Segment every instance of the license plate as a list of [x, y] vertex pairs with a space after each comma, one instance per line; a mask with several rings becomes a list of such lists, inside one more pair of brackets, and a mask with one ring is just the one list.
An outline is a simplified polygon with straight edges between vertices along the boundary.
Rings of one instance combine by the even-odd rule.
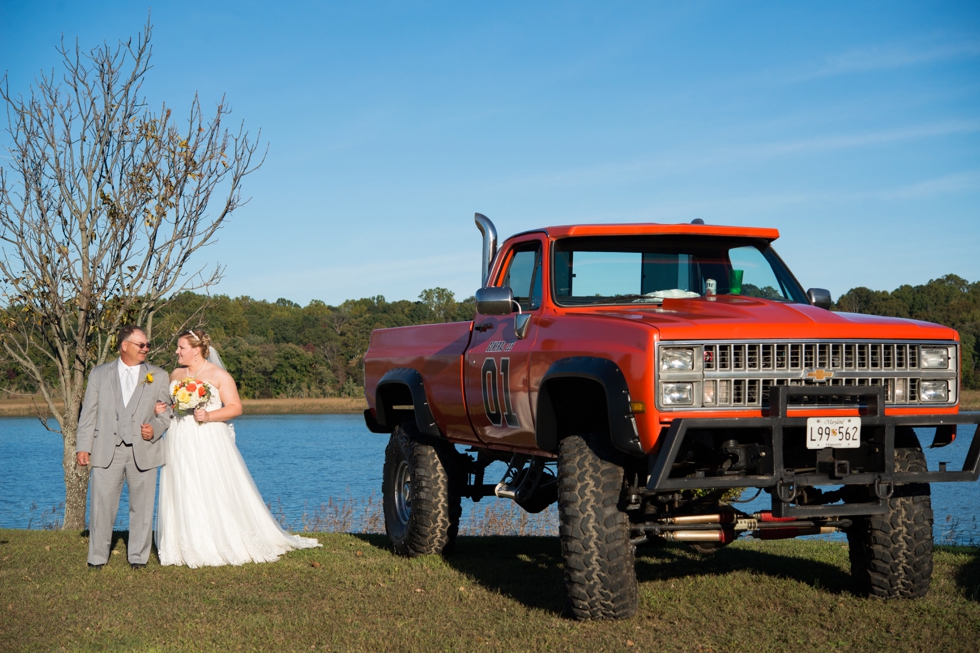
[[807, 449], [840, 448], [858, 448], [860, 444], [861, 421], [859, 417], [812, 417], [807, 419], [806, 436]]

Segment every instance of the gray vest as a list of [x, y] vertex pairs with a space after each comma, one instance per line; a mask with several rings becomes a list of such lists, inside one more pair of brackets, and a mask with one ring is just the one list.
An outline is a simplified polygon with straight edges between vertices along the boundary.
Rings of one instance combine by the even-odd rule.
[[119, 407], [119, 412], [118, 433], [120, 441], [131, 446], [134, 438], [140, 436], [140, 427], [134, 413], [139, 402], [140, 390], [139, 382], [137, 385], [127, 405]]

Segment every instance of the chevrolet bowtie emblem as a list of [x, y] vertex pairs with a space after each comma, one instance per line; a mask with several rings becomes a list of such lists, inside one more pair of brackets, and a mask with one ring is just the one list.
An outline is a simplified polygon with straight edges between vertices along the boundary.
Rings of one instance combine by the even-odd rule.
[[816, 382], [824, 382], [834, 376], [834, 372], [832, 370], [828, 370], [821, 368], [809, 368], [805, 370], [804, 377], [808, 379], [812, 379]]

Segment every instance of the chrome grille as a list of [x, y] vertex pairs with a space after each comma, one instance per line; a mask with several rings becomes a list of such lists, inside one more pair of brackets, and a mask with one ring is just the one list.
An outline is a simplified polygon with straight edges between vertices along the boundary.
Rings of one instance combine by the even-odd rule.
[[843, 371], [906, 370], [918, 370], [919, 344], [881, 343], [809, 343], [763, 344], [734, 343], [730, 344], [704, 344], [704, 371], [791, 371], [814, 367]]
[[[662, 341], [658, 347], [689, 347], [695, 349], [696, 369], [689, 371], [660, 371], [658, 381], [695, 383], [695, 404], [688, 408], [758, 408], [768, 406], [770, 390], [773, 386], [822, 387], [884, 386], [887, 404], [910, 406], [934, 406], [955, 405], [958, 401], [958, 342], [827, 341], [823, 342], [727, 342], [699, 343]], [[860, 402], [858, 397], [841, 395], [792, 397], [790, 406], [849, 406]], [[948, 369], [920, 369], [920, 349], [948, 346], [950, 352]], [[919, 395], [919, 385], [922, 380], [946, 380], [948, 385], [948, 402], [921, 402]], [[658, 406], [669, 409], [684, 409], [684, 406], [663, 406], [658, 393]]]

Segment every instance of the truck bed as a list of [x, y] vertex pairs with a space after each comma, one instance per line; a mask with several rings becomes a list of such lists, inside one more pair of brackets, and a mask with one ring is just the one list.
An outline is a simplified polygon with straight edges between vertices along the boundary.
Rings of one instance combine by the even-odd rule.
[[[465, 442], [469, 441], [478, 442], [468, 417], [462, 382], [462, 370], [463, 356], [469, 343], [473, 325], [471, 321], [383, 329], [375, 330], [372, 334], [369, 349], [365, 356], [365, 387], [373, 389], [388, 370], [396, 368], [411, 368], [419, 371], [424, 379], [429, 406], [435, 419], [450, 440]], [[367, 392], [369, 408], [375, 410], [375, 397], [373, 392]]]

